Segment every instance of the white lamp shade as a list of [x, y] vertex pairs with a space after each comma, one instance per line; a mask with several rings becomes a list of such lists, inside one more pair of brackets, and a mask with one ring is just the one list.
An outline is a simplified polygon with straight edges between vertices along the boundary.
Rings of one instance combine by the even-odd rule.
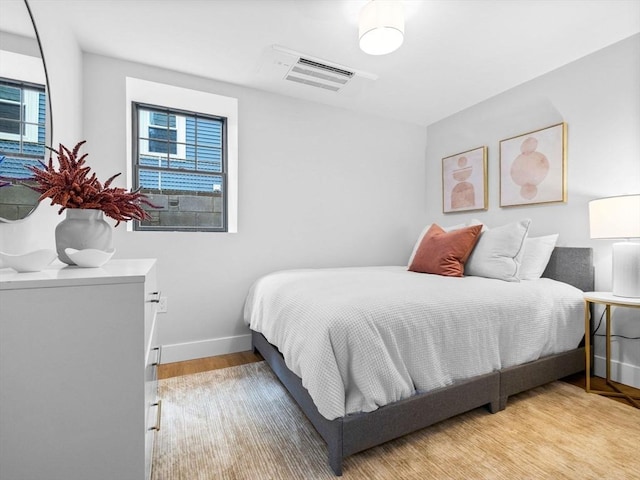
[[373, 55], [382, 55], [390, 53], [400, 47], [403, 42], [404, 36], [404, 14], [402, 2], [399, 0], [372, 0], [364, 6], [360, 13], [359, 22], [359, 44], [361, 49], [366, 53]]
[[590, 233], [590, 238], [636, 238], [640, 237], [640, 194], [602, 198], [595, 200], [589, 201]]

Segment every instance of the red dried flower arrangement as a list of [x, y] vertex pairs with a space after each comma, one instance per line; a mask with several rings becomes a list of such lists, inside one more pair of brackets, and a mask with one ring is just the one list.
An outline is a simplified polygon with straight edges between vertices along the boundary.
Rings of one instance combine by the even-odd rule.
[[59, 169], [55, 169], [51, 156], [47, 165], [40, 161], [44, 169], [33, 166], [26, 167], [32, 172], [37, 185], [29, 185], [32, 189], [40, 193], [39, 201], [51, 197], [51, 205], [60, 205], [59, 215], [67, 208], [90, 209], [98, 209], [117, 221], [116, 226], [121, 222], [133, 219], [142, 220], [148, 219], [149, 215], [140, 205], [144, 204], [156, 208], [139, 190], [128, 192], [123, 188], [109, 186], [120, 173], [112, 176], [102, 185], [93, 173], [89, 177], [90, 167], [85, 165], [87, 153], [78, 158], [80, 148], [87, 141], [81, 141], [71, 151], [60, 143], [58, 151], [48, 147], [48, 149], [57, 154]]

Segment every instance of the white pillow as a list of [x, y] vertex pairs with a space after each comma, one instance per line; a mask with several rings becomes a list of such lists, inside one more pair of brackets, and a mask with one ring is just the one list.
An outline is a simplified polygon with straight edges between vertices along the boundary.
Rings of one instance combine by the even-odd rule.
[[528, 238], [525, 239], [524, 248], [519, 275], [520, 280], [532, 280], [539, 279], [542, 275], [548, 263], [558, 238], [558, 234], [540, 237]]
[[[485, 224], [484, 226], [480, 220], [474, 219], [465, 224], [457, 224], [452, 226], [446, 227], [440, 227], [446, 232], [448, 232], [462, 228], [470, 226], [483, 225], [482, 231], [483, 233], [487, 228]], [[426, 233], [433, 224], [428, 224], [422, 231], [419, 236], [411, 254], [408, 262], [408, 266], [410, 266], [420, 245], [423, 238]]]
[[482, 233], [465, 266], [465, 275], [486, 277], [515, 282], [519, 281], [519, 271], [524, 248], [524, 242], [528, 232], [531, 220], [525, 219], [520, 221], [487, 230]]

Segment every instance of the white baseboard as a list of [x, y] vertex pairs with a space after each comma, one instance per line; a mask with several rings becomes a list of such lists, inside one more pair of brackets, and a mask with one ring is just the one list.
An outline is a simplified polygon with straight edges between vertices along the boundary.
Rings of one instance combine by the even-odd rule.
[[217, 338], [185, 343], [163, 345], [161, 361], [163, 364], [189, 360], [208, 357], [251, 350], [251, 334], [229, 337]]
[[[628, 364], [612, 360], [611, 363], [611, 380], [627, 385], [632, 386], [636, 388], [640, 388], [640, 367], [635, 365]], [[606, 377], [606, 357], [596, 356], [594, 358], [594, 374], [602, 378]]]

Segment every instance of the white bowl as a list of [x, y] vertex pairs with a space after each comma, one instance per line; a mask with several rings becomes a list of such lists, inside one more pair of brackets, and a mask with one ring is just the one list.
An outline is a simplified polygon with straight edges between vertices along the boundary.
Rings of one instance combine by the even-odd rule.
[[54, 250], [46, 249], [42, 249], [31, 252], [17, 255], [0, 252], [0, 260], [2, 260], [0, 266], [9, 267], [19, 272], [37, 272], [41, 271], [57, 258], [57, 254]]
[[108, 262], [115, 252], [114, 248], [105, 251], [96, 249], [87, 249], [79, 250], [71, 248], [66, 248], [65, 251], [66, 255], [79, 267], [99, 267]]

